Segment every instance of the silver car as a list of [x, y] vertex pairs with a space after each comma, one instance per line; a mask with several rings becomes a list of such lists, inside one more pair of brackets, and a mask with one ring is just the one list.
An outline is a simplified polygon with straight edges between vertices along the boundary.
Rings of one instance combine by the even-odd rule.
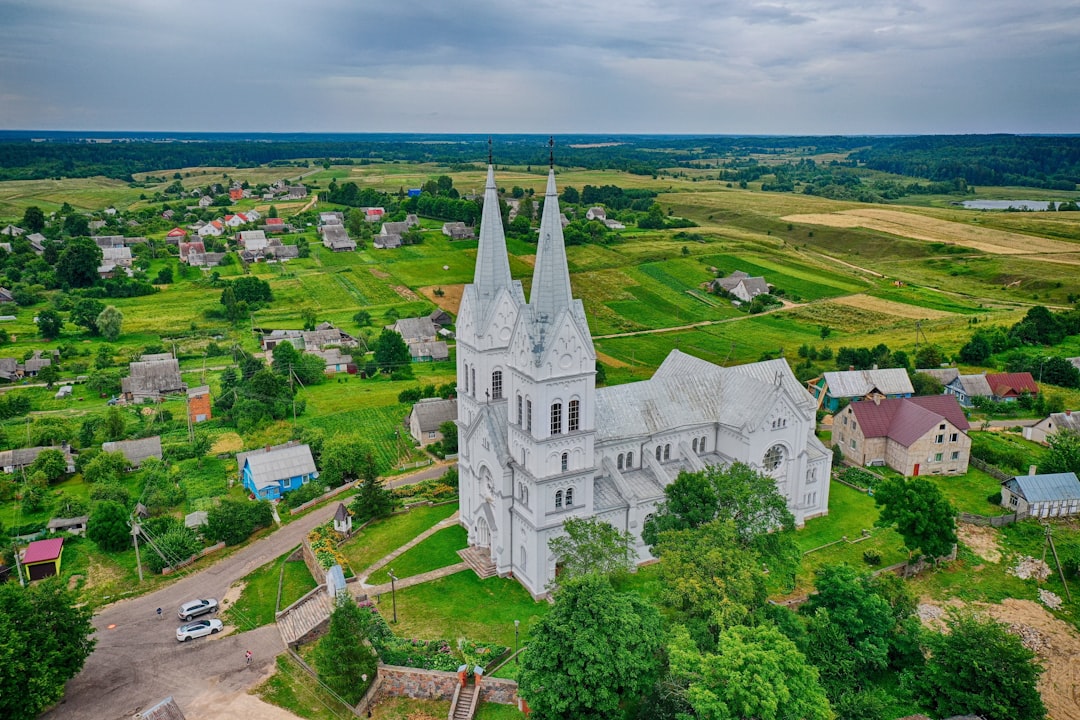
[[180, 606], [178, 610], [178, 616], [181, 620], [188, 621], [197, 616], [207, 613], [215, 612], [218, 608], [218, 600], [211, 598], [206, 599], [198, 599], [187, 602]]
[[176, 637], [179, 642], [185, 642], [195, 638], [218, 633], [223, 629], [223, 623], [217, 619], [205, 619], [180, 626], [176, 632]]

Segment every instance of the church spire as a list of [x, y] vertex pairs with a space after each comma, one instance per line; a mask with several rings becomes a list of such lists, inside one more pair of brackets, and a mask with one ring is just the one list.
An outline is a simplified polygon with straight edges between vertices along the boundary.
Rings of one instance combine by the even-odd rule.
[[500, 288], [509, 288], [511, 284], [511, 277], [497, 188], [495, 183], [493, 166], [490, 162], [490, 139], [489, 141], [489, 164], [484, 197], [474, 278], [474, 284], [481, 298], [493, 299]]
[[[552, 322], [560, 311], [569, 308], [572, 298], [554, 170], [552, 166], [549, 173], [539, 234], [539, 239], [529, 304], [533, 307], [535, 319], [541, 322]], [[553, 167], [553, 150], [551, 163]], [[554, 145], [551, 139], [549, 146]]]

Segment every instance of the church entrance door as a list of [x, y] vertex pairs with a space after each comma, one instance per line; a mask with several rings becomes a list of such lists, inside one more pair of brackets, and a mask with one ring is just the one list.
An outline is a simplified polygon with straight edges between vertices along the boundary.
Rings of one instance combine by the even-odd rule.
[[482, 517], [478, 518], [476, 533], [476, 545], [482, 547], [490, 547], [491, 541], [491, 531], [486, 518]]

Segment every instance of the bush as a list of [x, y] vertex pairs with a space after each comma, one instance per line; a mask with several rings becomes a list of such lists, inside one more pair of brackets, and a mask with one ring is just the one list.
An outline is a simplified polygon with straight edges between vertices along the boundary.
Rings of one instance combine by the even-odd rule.
[[863, 559], [866, 564], [873, 566], [881, 565], [881, 555], [876, 551], [872, 550], [868, 550], [863, 553]]
[[866, 489], [872, 489], [877, 481], [877, 477], [870, 473], [859, 468], [848, 468], [841, 473], [839, 477], [842, 481], [855, 486]]
[[318, 481], [311, 481], [304, 484], [299, 488], [284, 495], [282, 501], [285, 506], [289, 508], [295, 508], [322, 495], [326, 490], [326, 486], [322, 483]]
[[996, 506], [1001, 504], [1002, 498], [1002, 494], [1000, 491], [992, 494], [987, 497], [987, 501], [992, 505]]

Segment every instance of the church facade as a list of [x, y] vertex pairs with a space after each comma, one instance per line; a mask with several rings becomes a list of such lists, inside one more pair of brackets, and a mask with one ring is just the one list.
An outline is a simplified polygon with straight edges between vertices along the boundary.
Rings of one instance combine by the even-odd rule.
[[553, 169], [549, 172], [529, 300], [519, 282], [511, 278], [493, 168], [488, 168], [474, 280], [463, 292], [457, 324], [457, 354], [460, 502], [460, 522], [467, 528], [470, 547], [493, 565], [498, 575], [516, 577], [534, 597], [544, 596], [557, 568], [547, 544], [571, 517], [597, 517], [636, 537], [639, 562], [652, 558], [641, 539], [642, 524], [664, 498], [664, 488], [682, 472], [740, 461], [774, 477], [798, 523], [827, 513], [831, 454], [814, 435], [816, 403], [782, 359], [724, 368], [674, 349], [649, 380], [598, 389], [595, 385], [595, 352], [582, 302], [572, 296]]

